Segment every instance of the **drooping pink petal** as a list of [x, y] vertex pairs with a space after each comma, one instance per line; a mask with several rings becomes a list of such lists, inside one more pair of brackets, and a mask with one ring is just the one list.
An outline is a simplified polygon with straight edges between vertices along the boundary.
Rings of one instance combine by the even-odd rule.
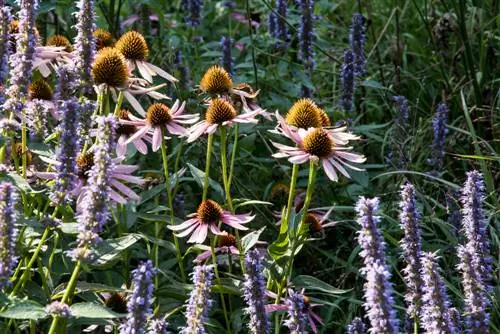
[[200, 224], [196, 230], [193, 233], [191, 237], [187, 242], [190, 243], [203, 243], [205, 240], [208, 233], [208, 226], [205, 224]]
[[168, 225], [167, 228], [171, 229], [169, 230], [178, 231], [183, 230], [193, 225], [199, 224], [200, 222], [198, 218], [191, 218], [193, 219], [189, 219], [180, 224], [176, 225]]
[[145, 155], [148, 153], [147, 146], [142, 139], [139, 138], [139, 139], [133, 141], [134, 144], [136, 148], [141, 154]]
[[135, 165], [121, 164], [117, 164], [114, 169], [113, 171], [114, 173], [125, 174], [130, 174], [138, 170], [139, 168], [139, 166]]
[[209, 125], [206, 130], [206, 133], [211, 134], [212, 134], [217, 130], [218, 124], [211, 124], [213, 125]]
[[299, 164], [307, 162], [311, 157], [311, 155], [307, 153], [303, 153], [305, 154], [296, 155], [289, 158], [288, 161], [292, 163], [293, 164]]
[[339, 181], [338, 180], [338, 177], [331, 163], [326, 159], [321, 159], [323, 168], [329, 179], [335, 182]]
[[348, 178], [352, 178], [350, 176], [340, 163], [339, 163], [333, 159], [329, 159], [329, 161], [334, 167], [335, 168], [343, 175]]
[[154, 128], [153, 137], [152, 148], [153, 152], [156, 152], [160, 148], [162, 140], [163, 140], [162, 131], [160, 127], [159, 126], [155, 126]]
[[188, 130], [190, 133], [187, 139], [187, 142], [190, 143], [194, 141], [200, 137], [207, 129], [209, 125], [209, 123], [204, 120], [194, 125], [193, 126], [190, 130]]
[[144, 183], [144, 179], [140, 177], [129, 175], [127, 174], [113, 173], [112, 178], [120, 180], [122, 180], [135, 184], [140, 184]]
[[200, 223], [199, 222], [197, 223], [192, 225], [187, 228], [181, 232], [177, 233], [176, 232], [176, 236], [182, 238], [188, 236], [190, 234], [191, 234], [194, 229], [199, 227]]
[[179, 125], [173, 122], [166, 124], [167, 129], [169, 132], [170, 133], [174, 135], [183, 135], [186, 131], [186, 129]]
[[142, 127], [137, 131], [130, 137], [127, 139], [125, 143], [128, 144], [144, 136], [151, 128], [152, 127], [148, 124], [146, 124], [146, 125]]
[[109, 189], [110, 199], [116, 202], [121, 204], [125, 204], [127, 203], [126, 199], [122, 197], [119, 193], [118, 193], [113, 189], [111, 188]]
[[111, 180], [111, 185], [114, 187], [123, 194], [135, 201], [139, 201], [140, 200], [140, 196], [137, 194], [130, 188], [122, 183], [121, 183], [114, 179]]
[[366, 161], [366, 159], [364, 156], [353, 153], [348, 152], [336, 151], [335, 154], [349, 161], [356, 163], [362, 163]]

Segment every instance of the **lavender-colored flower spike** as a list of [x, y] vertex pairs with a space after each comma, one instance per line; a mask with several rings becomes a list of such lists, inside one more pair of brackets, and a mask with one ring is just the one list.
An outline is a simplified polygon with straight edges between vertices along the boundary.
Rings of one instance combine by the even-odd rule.
[[354, 58], [353, 54], [351, 50], [347, 49], [344, 53], [344, 61], [341, 67], [340, 80], [342, 93], [341, 102], [341, 107], [347, 112], [351, 111], [353, 107], [353, 103], [355, 87], [354, 72]]
[[364, 334], [365, 332], [365, 327], [361, 319], [362, 318], [357, 317], [352, 320], [352, 321], [347, 327], [347, 334]]
[[314, 0], [300, 0], [299, 2], [301, 13], [301, 17], [299, 33], [299, 51], [298, 58], [309, 72], [313, 69], [315, 64], [314, 59], [313, 40], [315, 32], [314, 29]]
[[437, 170], [439, 170], [443, 167], [444, 151], [445, 142], [448, 131], [446, 125], [448, 114], [449, 109], [446, 103], [440, 103], [437, 107], [432, 121], [433, 131], [434, 136], [433, 143], [431, 149], [431, 156], [429, 160], [428, 158], [428, 163], [432, 166]]
[[201, 23], [203, 4], [203, 0], [183, 0], [182, 5], [181, 3], [182, 8], [185, 13], [186, 14], [185, 19], [186, 24], [190, 26], [195, 27], [199, 26]]
[[15, 225], [17, 220], [17, 213], [15, 206], [17, 202], [18, 196], [17, 192], [14, 186], [10, 183], [5, 182], [0, 184], [0, 254], [2, 254], [0, 261], [0, 290], [9, 284], [9, 279], [16, 264], [18, 259], [15, 248], [15, 245], [18, 231]]
[[430, 334], [455, 334], [456, 332], [450, 317], [449, 309], [450, 303], [448, 299], [443, 281], [440, 275], [440, 269], [437, 263], [437, 254], [429, 252], [422, 252], [421, 265], [421, 275], [423, 283], [422, 292], [423, 290], [421, 313], [420, 311], [421, 326]]
[[98, 144], [93, 149], [94, 164], [88, 174], [88, 186], [81, 195], [79, 208], [81, 208], [77, 218], [79, 233], [77, 237], [78, 244], [78, 248], [73, 251], [72, 258], [89, 260], [93, 252], [87, 248], [101, 240], [99, 236], [105, 224], [109, 218], [109, 198], [111, 175], [114, 168], [110, 155], [115, 149], [116, 141], [115, 137], [117, 122], [115, 117], [110, 115], [97, 118], [97, 122], [98, 126], [97, 133]]
[[406, 289], [405, 300], [407, 304], [407, 313], [414, 319], [418, 319], [420, 304], [422, 293], [422, 281], [420, 275], [420, 260], [422, 249], [421, 242], [420, 213], [418, 210], [415, 195], [415, 189], [412, 184], [408, 183], [402, 186], [401, 195], [401, 200], [399, 204], [400, 212], [399, 218], [404, 234], [401, 244], [403, 251], [402, 257], [406, 263], [406, 267], [403, 270]]
[[394, 102], [396, 106], [397, 111], [396, 122], [396, 126], [401, 129], [405, 131], [408, 125], [409, 119], [410, 114], [409, 116], [410, 109], [408, 101], [405, 96], [393, 96], [392, 99]]
[[462, 284], [464, 293], [465, 311], [466, 316], [465, 321], [466, 328], [468, 333], [488, 333], [490, 316], [487, 310], [490, 305], [490, 301], [487, 295], [487, 290], [484, 284], [483, 284], [477, 261], [473, 256], [468, 248], [464, 246], [459, 246], [457, 250], [460, 261], [458, 267], [458, 268], [462, 274]]
[[48, 133], [47, 122], [49, 111], [47, 104], [43, 100], [35, 99], [26, 103], [26, 114], [27, 126], [30, 132], [30, 137], [36, 141], [42, 141]]
[[175, 68], [177, 68], [179, 72], [179, 81], [182, 86], [184, 89], [188, 89], [191, 85], [190, 73], [188, 65], [184, 62], [184, 58], [181, 50], [177, 50], [175, 54], [174, 65], [175, 63]]
[[7, 78], [8, 72], [8, 64], [10, 53], [9, 43], [10, 41], [9, 27], [11, 20], [11, 11], [10, 7], [4, 5], [4, 1], [2, 0], [0, 3], [0, 85], [3, 86]]
[[407, 159], [405, 155], [405, 148], [404, 143], [407, 138], [407, 131], [409, 119], [409, 113], [410, 109], [409, 107], [408, 100], [403, 96], [393, 96], [392, 99], [395, 103], [396, 111], [395, 124], [394, 124], [391, 147], [390, 151], [387, 157], [389, 163], [397, 168], [401, 168], [405, 169], [407, 164]]
[[231, 52], [233, 42], [231, 38], [223, 36], [220, 43], [222, 54], [222, 56], [221, 61], [222, 65], [227, 72], [232, 75], [233, 74], [233, 63], [234, 63]]
[[62, 318], [67, 318], [71, 316], [71, 311], [68, 305], [57, 300], [52, 302], [45, 307], [45, 312], [46, 312], [55, 316], [64, 317]]
[[57, 82], [54, 97], [55, 100], [66, 100], [74, 96], [74, 91], [76, 87], [76, 81], [75, 74], [72, 68], [68, 65], [60, 65], [56, 70]]
[[308, 319], [304, 302], [304, 297], [301, 293], [296, 293], [291, 290], [289, 292], [289, 297], [284, 301], [288, 309], [288, 319], [284, 323], [285, 326], [289, 328], [290, 334], [306, 334], [309, 332], [307, 331]]
[[9, 87], [6, 91], [7, 99], [4, 104], [4, 110], [16, 113], [21, 112], [27, 99], [28, 92], [28, 88], [31, 82], [36, 42], [35, 29], [35, 20], [38, 4], [38, 0], [19, 0], [18, 3], [20, 7], [19, 16], [19, 32], [16, 37], [16, 52], [10, 56], [10, 74]]
[[210, 298], [210, 289], [212, 284], [213, 274], [213, 266], [196, 266], [191, 276], [194, 284], [194, 288], [191, 292], [186, 308], [186, 326], [182, 328], [179, 334], [190, 334], [194, 333], [199, 334], [207, 334], [204, 325], [207, 320], [208, 312], [211, 307], [213, 302]]
[[271, 36], [281, 40], [279, 41], [276, 46], [278, 48], [285, 46], [288, 42], [290, 38], [287, 25], [286, 20], [288, 13], [288, 8], [286, 0], [276, 0], [275, 12], [271, 12], [269, 16], [269, 28]]
[[266, 298], [265, 293], [265, 282], [263, 274], [262, 255], [257, 249], [252, 251], [248, 252], [245, 258], [245, 264], [246, 270], [244, 287], [243, 292], [245, 301], [248, 307], [245, 310], [250, 317], [249, 329], [252, 334], [265, 334], [270, 332], [270, 324], [265, 309], [265, 302]]
[[352, 18], [352, 24], [350, 30], [349, 37], [350, 47], [353, 53], [354, 57], [354, 72], [356, 76], [361, 77], [365, 75], [366, 71], [365, 43], [366, 32], [365, 21], [364, 17], [360, 14], [354, 14]]
[[467, 173], [467, 179], [462, 190], [461, 202], [462, 204], [462, 227], [467, 239], [466, 245], [474, 261], [477, 262], [479, 272], [480, 272], [482, 281], [486, 288], [491, 292], [492, 270], [492, 260], [489, 249], [490, 248], [487, 233], [487, 221], [483, 205], [485, 197], [485, 187], [483, 177], [480, 172], [474, 170]]
[[365, 296], [365, 302], [364, 306], [371, 324], [371, 333], [398, 333], [398, 321], [393, 307], [394, 303], [392, 286], [389, 280], [391, 275], [386, 264], [385, 243], [378, 227], [381, 218], [377, 215], [380, 202], [378, 198], [368, 199], [360, 196], [355, 208], [358, 216], [357, 221], [361, 228], [358, 237], [358, 242], [362, 249], [359, 255], [363, 258], [365, 267], [361, 271], [366, 277], [366, 282], [364, 286]]
[[77, 34], [75, 40], [74, 63], [75, 71], [77, 78], [77, 87], [80, 92], [84, 94], [91, 94], [93, 91], [91, 70], [96, 51], [95, 39], [93, 34], [96, 28], [95, 21], [95, 5], [93, 0], [79, 0], [77, 4], [78, 10], [75, 14], [77, 18], [77, 25], [76, 23]]
[[168, 323], [163, 319], [154, 319], [149, 322], [147, 334], [170, 334], [167, 327], [168, 327]]
[[459, 200], [459, 191], [455, 190], [446, 193], [445, 197], [446, 209], [448, 216], [448, 221], [449, 225], [453, 228], [452, 231], [456, 238], [461, 227], [462, 216], [461, 215], [459, 205], [458, 206]]
[[462, 333], [462, 321], [460, 312], [457, 308], [453, 307], [449, 309], [450, 314], [450, 318], [457, 333]]
[[60, 205], [68, 203], [71, 199], [70, 192], [76, 187], [78, 168], [77, 170], [76, 159], [80, 148], [79, 127], [79, 104], [74, 98], [67, 101], [60, 101], [58, 109], [63, 119], [59, 125], [60, 138], [59, 145], [56, 152], [56, 160], [61, 163], [56, 167], [58, 175], [53, 189], [50, 198], [54, 203]]
[[137, 268], [132, 271], [132, 289], [133, 291], [127, 298], [128, 317], [126, 322], [120, 326], [120, 334], [140, 334], [145, 333], [146, 325], [148, 317], [152, 315], [152, 308], [154, 288], [154, 284], [153, 279], [157, 271], [153, 266], [152, 262], [149, 260], [145, 262], [141, 262]]

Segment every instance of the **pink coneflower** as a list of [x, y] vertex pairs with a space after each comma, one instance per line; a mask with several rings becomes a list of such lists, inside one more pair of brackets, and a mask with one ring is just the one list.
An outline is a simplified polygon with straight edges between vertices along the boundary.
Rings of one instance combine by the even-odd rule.
[[[128, 200], [136, 201], [140, 200], [140, 196], [124, 183], [127, 182], [133, 184], [139, 185], [143, 184], [144, 179], [130, 174], [136, 171], [139, 167], [135, 165], [121, 164], [120, 163], [125, 157], [118, 157], [111, 160], [114, 166], [112, 173], [111, 171], [110, 192], [110, 199], [121, 204], [126, 204]], [[79, 156], [76, 161], [78, 168], [78, 180], [74, 188], [71, 192], [71, 195], [79, 198], [87, 184], [88, 174], [94, 164], [94, 154], [89, 152]], [[58, 173], [54, 172], [38, 172], [37, 175], [39, 178], [52, 180], [57, 179]], [[44, 161], [56, 166], [61, 163], [57, 161], [46, 157], [39, 157]]]
[[222, 234], [218, 226], [219, 221], [236, 229], [243, 230], [248, 230], [244, 225], [254, 219], [255, 216], [244, 214], [235, 215], [225, 210], [216, 202], [212, 200], [204, 200], [199, 206], [196, 213], [191, 214], [187, 217], [193, 217], [181, 224], [168, 226], [168, 228], [174, 231], [182, 231], [176, 235], [179, 237], [184, 237], [191, 234], [190, 239], [186, 242], [191, 243], [203, 243], [207, 236], [209, 228], [213, 234], [220, 235]]
[[129, 120], [120, 119], [120, 124], [135, 126], [137, 127], [137, 131], [124, 142], [127, 144], [136, 141], [141, 138], [143, 138], [152, 143], [152, 149], [156, 152], [160, 148], [163, 138], [162, 131], [164, 127], [170, 133], [174, 135], [184, 135], [187, 130], [181, 125], [195, 123], [199, 117], [197, 114], [183, 114], [185, 107], [185, 101], [181, 105], [178, 99], [174, 104], [171, 109], [164, 104], [160, 103], [151, 104], [146, 113], [145, 119], [141, 119], [129, 114]]
[[[222, 231], [217, 240], [217, 247], [214, 248], [214, 253], [225, 254], [229, 256], [235, 255], [239, 257], [240, 253], [237, 247], [236, 240], [235, 236], [225, 231]], [[208, 248], [203, 252], [197, 256], [194, 262], [199, 264], [211, 257], [211, 251], [210, 247], [206, 246]]]
[[219, 126], [231, 126], [232, 122], [243, 123], [251, 123], [255, 124], [259, 122], [255, 117], [264, 111], [260, 109], [249, 112], [246, 112], [238, 115], [234, 107], [226, 100], [222, 98], [214, 98], [209, 104], [206, 112], [205, 119], [192, 126], [188, 131], [188, 143], [193, 142], [203, 134], [213, 134]]
[[[137, 126], [128, 124], [123, 124], [119, 123], [117, 129], [117, 136], [118, 138], [116, 147], [116, 151], [118, 156], [122, 156], [126, 154], [127, 150], [127, 141], [131, 136], [137, 132]], [[144, 141], [145, 138], [138, 138], [133, 140], [132, 139], [132, 143], [140, 153], [146, 155], [148, 151], [146, 143]], [[123, 120], [130, 121], [131, 119], [130, 117], [131, 115], [129, 111], [125, 109], [121, 109], [118, 115], [118, 120]]]
[[292, 140], [298, 146], [289, 146], [274, 142], [271, 143], [280, 151], [272, 156], [278, 158], [287, 158], [292, 164], [300, 164], [310, 160], [321, 161], [324, 170], [328, 177], [333, 181], [338, 181], [337, 169], [343, 175], [348, 178], [350, 177], [344, 166], [354, 170], [361, 171], [364, 170], [353, 166], [348, 162], [357, 163], [362, 163], [367, 159], [362, 155], [350, 152], [353, 148], [347, 145], [350, 140], [358, 140], [358, 137], [350, 133], [346, 132], [347, 128], [343, 127], [332, 129], [317, 128], [299, 129], [296, 131], [286, 123], [280, 115], [275, 113], [280, 125], [276, 128], [277, 132]]

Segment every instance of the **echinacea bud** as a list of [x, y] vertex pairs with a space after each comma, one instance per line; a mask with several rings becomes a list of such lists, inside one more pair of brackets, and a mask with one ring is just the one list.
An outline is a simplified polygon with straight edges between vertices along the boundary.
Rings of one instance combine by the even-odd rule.
[[232, 120], [237, 115], [236, 111], [232, 105], [226, 100], [221, 98], [214, 98], [210, 103], [207, 109], [205, 117], [207, 122], [211, 124], [221, 124], [224, 122]]
[[304, 300], [304, 295], [294, 292], [290, 289], [289, 296], [285, 302], [287, 307], [288, 319], [284, 323], [285, 326], [288, 327], [290, 334], [306, 334], [308, 333], [307, 329], [308, 321]]
[[18, 198], [17, 190], [15, 188], [11, 183], [5, 182], [0, 184], [0, 254], [3, 254], [0, 258], [0, 289], [2, 289], [9, 284], [9, 279], [12, 274], [13, 270], [17, 263], [18, 257], [15, 249], [15, 245], [18, 232], [16, 224], [18, 214], [15, 208]]
[[440, 103], [436, 108], [436, 110], [432, 120], [433, 134], [433, 142], [431, 148], [431, 156], [428, 160], [429, 165], [433, 166], [435, 170], [441, 170], [443, 166], [444, 152], [445, 143], [448, 130], [446, 127], [449, 109], [446, 103]]
[[213, 266], [195, 266], [191, 275], [194, 286], [186, 307], [186, 326], [182, 328], [179, 334], [190, 334], [194, 333], [199, 334], [205, 334], [207, 333], [204, 326], [207, 320], [208, 312], [211, 307], [213, 302], [210, 298], [210, 292], [213, 276]]
[[344, 53], [344, 60], [342, 66], [341, 65], [340, 79], [342, 95], [340, 104], [346, 113], [353, 109], [354, 92], [355, 90], [354, 69], [354, 56], [351, 50], [347, 49]]
[[347, 327], [347, 334], [364, 334], [365, 332], [365, 327], [360, 317], [355, 317]]
[[244, 287], [243, 291], [245, 301], [247, 305], [245, 312], [250, 315], [250, 320], [248, 327], [252, 334], [265, 334], [270, 332], [270, 325], [265, 308], [265, 302], [266, 298], [265, 293], [265, 282], [263, 272], [262, 258], [261, 254], [258, 250], [254, 250], [248, 252], [245, 258], [245, 267], [246, 269]]
[[421, 242], [420, 213], [417, 207], [415, 192], [415, 188], [412, 184], [408, 183], [401, 188], [401, 200], [399, 204], [400, 212], [399, 218], [404, 234], [401, 244], [403, 251], [402, 256], [407, 266], [403, 269], [404, 279], [406, 286], [405, 300], [407, 304], [406, 312], [414, 319], [418, 319], [422, 290], [422, 283], [420, 275]]
[[350, 29], [349, 36], [350, 47], [353, 53], [354, 57], [354, 72], [356, 76], [361, 77], [365, 76], [366, 70], [365, 45], [365, 36], [366, 34], [365, 21], [364, 17], [360, 14], [354, 14], [352, 18], [352, 24]]
[[146, 60], [149, 54], [149, 49], [146, 41], [144, 37], [139, 33], [135, 31], [129, 31], [120, 37], [116, 43], [114, 47], [123, 54], [124, 57], [129, 60], [136, 60], [141, 61]]
[[233, 84], [232, 80], [228, 72], [223, 68], [217, 65], [214, 65], [207, 70], [203, 76], [200, 83], [200, 89], [204, 92], [211, 94], [225, 94], [229, 93], [230, 89], [232, 88]]
[[149, 260], [145, 262], [141, 262], [137, 268], [132, 271], [132, 293], [127, 298], [128, 317], [126, 322], [120, 326], [120, 334], [134, 334], [145, 333], [145, 331], [147, 320], [152, 314], [152, 309], [154, 288], [154, 283], [153, 279], [157, 272], [156, 268], [153, 267], [153, 263]]
[[95, 9], [94, 0], [79, 0], [77, 3], [78, 12], [75, 14], [77, 18], [76, 28], [77, 30], [77, 35], [75, 39], [75, 52], [74, 65], [77, 78], [77, 85], [80, 91], [85, 94], [89, 94], [93, 92], [92, 83], [93, 85], [91, 71], [94, 60], [96, 49], [94, 36], [93, 34], [95, 30]]
[[45, 307], [45, 312], [46, 312], [54, 316], [62, 317], [63, 318], [67, 318], [71, 317], [71, 311], [68, 305], [57, 300], [52, 302]]
[[358, 215], [357, 222], [361, 227], [358, 237], [358, 242], [362, 248], [360, 255], [363, 259], [365, 267], [360, 271], [366, 276], [366, 282], [364, 286], [365, 298], [364, 308], [370, 321], [372, 333], [399, 333], [396, 313], [392, 306], [395, 304], [393, 297], [393, 289], [389, 280], [391, 276], [386, 263], [385, 244], [381, 233], [378, 227], [380, 220], [380, 216], [378, 216], [379, 202], [378, 198], [371, 199], [360, 197], [356, 205], [355, 209]]
[[420, 317], [421, 321], [421, 326], [430, 334], [455, 334], [456, 332], [450, 317], [449, 308], [450, 303], [447, 296], [445, 286], [442, 278], [440, 274], [440, 269], [437, 262], [437, 258], [436, 254], [429, 252], [423, 252], [421, 260], [421, 275], [423, 283], [422, 289], [423, 293]]

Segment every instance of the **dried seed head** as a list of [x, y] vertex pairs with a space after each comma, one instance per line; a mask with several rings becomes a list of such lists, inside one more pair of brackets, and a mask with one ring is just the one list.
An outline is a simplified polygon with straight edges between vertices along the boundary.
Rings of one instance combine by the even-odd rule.
[[110, 32], [104, 29], [99, 28], [94, 31], [93, 35], [95, 39], [96, 46], [96, 50], [98, 51], [106, 47], [113, 47], [115, 42], [114, 38]]
[[[123, 135], [130, 136], [136, 132], [137, 130], [136, 126], [127, 124], [120, 124], [119, 122], [117, 129], [117, 136]], [[121, 109], [118, 115], [118, 118], [122, 120], [130, 120], [129, 113], [129, 111], [125, 109]]]
[[323, 229], [321, 222], [321, 220], [319, 216], [315, 214], [311, 213], [307, 213], [306, 217], [305, 218], [305, 224], [308, 225], [311, 232], [316, 233], [321, 232]]
[[228, 72], [223, 68], [217, 65], [214, 65], [207, 70], [201, 80], [200, 85], [201, 90], [210, 94], [228, 94], [233, 84], [230, 76]]
[[236, 246], [236, 238], [234, 235], [227, 233], [225, 233], [218, 236], [218, 247], [225, 247]]
[[126, 59], [133, 60], [143, 61], [147, 58], [149, 53], [149, 49], [147, 44], [143, 36], [139, 33], [135, 31], [129, 31], [120, 37], [118, 41], [116, 42], [115, 47], [124, 55]]
[[226, 100], [221, 98], [214, 98], [211, 102], [207, 109], [206, 114], [206, 121], [211, 124], [221, 124], [224, 122], [232, 120], [236, 115], [236, 111], [232, 105]]
[[215, 223], [219, 221], [222, 215], [222, 208], [217, 202], [210, 200], [204, 200], [199, 206], [197, 210], [197, 216], [202, 222], [206, 224]]
[[94, 155], [91, 153], [84, 153], [86, 154], [81, 154], [78, 156], [76, 161], [78, 169], [78, 176], [83, 179], [85, 179], [88, 177], [87, 172], [90, 171], [94, 164]]
[[53, 91], [51, 87], [48, 82], [42, 79], [38, 79], [30, 84], [29, 89], [29, 100], [33, 100], [37, 99], [49, 101], [52, 100], [53, 96]]
[[71, 43], [65, 36], [61, 35], [54, 35], [48, 39], [46, 45], [49, 46], [64, 47], [66, 52], [71, 52], [73, 51], [73, 47]]
[[146, 116], [147, 121], [153, 126], [163, 126], [167, 124], [172, 120], [172, 116], [170, 114], [170, 108], [164, 104], [160, 103], [154, 103], [148, 108]]
[[305, 98], [303, 99], [299, 99], [289, 110], [286, 116], [285, 120], [287, 124], [300, 128], [307, 129], [311, 127], [317, 128], [322, 126], [322, 117], [320, 111], [320, 109], [311, 99]]
[[105, 84], [111, 87], [122, 87], [126, 85], [129, 77], [129, 70], [125, 58], [121, 52], [114, 48], [103, 48], [97, 55], [92, 67], [92, 73], [94, 81], [97, 85], [101, 84]]
[[331, 155], [333, 148], [334, 143], [332, 138], [330, 134], [325, 130], [321, 128], [317, 128], [310, 133], [304, 137], [303, 144], [305, 151], [308, 153], [318, 157], [319, 158], [325, 158]]

